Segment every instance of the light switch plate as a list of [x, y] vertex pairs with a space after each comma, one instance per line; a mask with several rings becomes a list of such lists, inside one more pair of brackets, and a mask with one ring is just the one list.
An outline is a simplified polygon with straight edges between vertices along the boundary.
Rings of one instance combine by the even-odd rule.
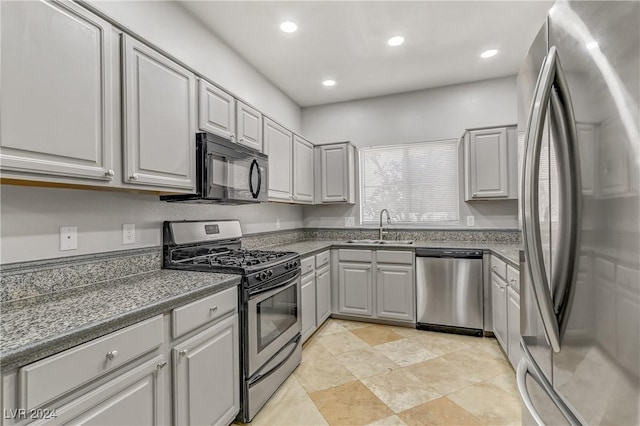
[[345, 227], [354, 227], [355, 225], [355, 218], [353, 217], [345, 217], [344, 220], [345, 221], [344, 224]]
[[59, 240], [60, 244], [60, 251], [74, 250], [78, 249], [77, 248], [77, 226], [61, 226], [60, 229], [60, 236]]
[[471, 227], [475, 226], [475, 217], [473, 216], [467, 216], [467, 226]]
[[123, 224], [122, 227], [122, 244], [126, 245], [135, 243], [135, 224]]

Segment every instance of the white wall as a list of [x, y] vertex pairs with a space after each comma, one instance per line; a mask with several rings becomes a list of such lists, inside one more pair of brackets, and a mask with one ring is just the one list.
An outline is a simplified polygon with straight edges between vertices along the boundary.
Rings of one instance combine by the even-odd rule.
[[300, 132], [300, 107], [277, 87], [268, 80], [226, 44], [176, 2], [166, 1], [119, 1], [87, 0], [88, 4], [152, 43], [180, 61], [191, 67], [226, 90], [249, 103], [261, 111], [295, 132]]
[[[467, 128], [512, 124], [517, 123], [517, 102], [516, 76], [471, 83], [320, 106], [302, 108], [303, 133], [316, 143], [343, 141], [351, 141], [355, 146], [360, 147], [459, 138]], [[460, 195], [460, 214], [461, 224], [455, 227], [466, 226], [466, 216], [473, 215], [476, 219], [476, 227], [491, 228], [517, 228], [517, 201], [496, 201], [465, 203], [462, 189]], [[305, 227], [344, 227], [344, 216], [352, 216], [359, 220], [359, 211], [357, 206], [311, 206], [304, 209]], [[460, 150], [459, 178], [462, 185], [462, 150]]]
[[[161, 228], [163, 220], [202, 219], [240, 219], [244, 233], [251, 233], [303, 227], [302, 207], [271, 203], [239, 206], [204, 205], [160, 202], [156, 195], [86, 190], [42, 188], [1, 185], [0, 190], [0, 263], [34, 260], [144, 247], [160, 246], [162, 242]], [[78, 249], [71, 251], [59, 251], [59, 226], [78, 226]], [[134, 223], [136, 227], [136, 243], [132, 245], [122, 245], [122, 226], [126, 223]]]

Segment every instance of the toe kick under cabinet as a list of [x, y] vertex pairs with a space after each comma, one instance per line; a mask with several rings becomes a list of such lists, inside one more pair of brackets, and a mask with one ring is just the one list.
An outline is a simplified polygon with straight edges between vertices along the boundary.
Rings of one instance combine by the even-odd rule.
[[358, 318], [376, 319], [392, 322], [415, 323], [415, 288], [414, 255], [413, 251], [387, 250], [339, 249], [336, 254], [338, 264], [337, 273], [337, 281], [334, 285], [333, 306], [333, 311], [342, 316]]
[[31, 424], [107, 424], [111, 425], [230, 424], [239, 411], [239, 342], [237, 288], [233, 287], [125, 328], [3, 374], [2, 389], [3, 426], [13, 426]]

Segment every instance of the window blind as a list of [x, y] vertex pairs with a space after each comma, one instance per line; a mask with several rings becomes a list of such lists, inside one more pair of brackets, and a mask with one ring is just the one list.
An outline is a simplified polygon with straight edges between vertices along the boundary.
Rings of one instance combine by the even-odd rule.
[[381, 209], [387, 208], [394, 223], [412, 223], [457, 222], [459, 218], [458, 189], [458, 153], [457, 140], [447, 140], [365, 148], [360, 150], [360, 182], [361, 224], [378, 223]]

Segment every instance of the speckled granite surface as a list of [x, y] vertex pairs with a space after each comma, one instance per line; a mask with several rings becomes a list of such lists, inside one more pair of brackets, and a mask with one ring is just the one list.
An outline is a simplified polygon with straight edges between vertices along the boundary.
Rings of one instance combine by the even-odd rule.
[[[517, 244], [521, 242], [521, 235], [520, 231], [515, 229], [503, 230], [481, 229], [424, 229], [396, 228], [392, 226], [386, 228], [389, 232], [387, 239], [404, 240], [437, 241], [450, 243], [451, 242], [497, 243], [502, 244]], [[378, 228], [343, 228], [339, 229], [325, 228], [314, 228], [305, 230], [306, 239], [326, 239], [335, 241], [353, 239], [376, 239], [379, 237]]]
[[1, 304], [0, 323], [0, 362], [5, 372], [80, 344], [206, 296], [240, 284], [240, 277], [236, 275], [166, 270], [151, 272], [42, 296]]

